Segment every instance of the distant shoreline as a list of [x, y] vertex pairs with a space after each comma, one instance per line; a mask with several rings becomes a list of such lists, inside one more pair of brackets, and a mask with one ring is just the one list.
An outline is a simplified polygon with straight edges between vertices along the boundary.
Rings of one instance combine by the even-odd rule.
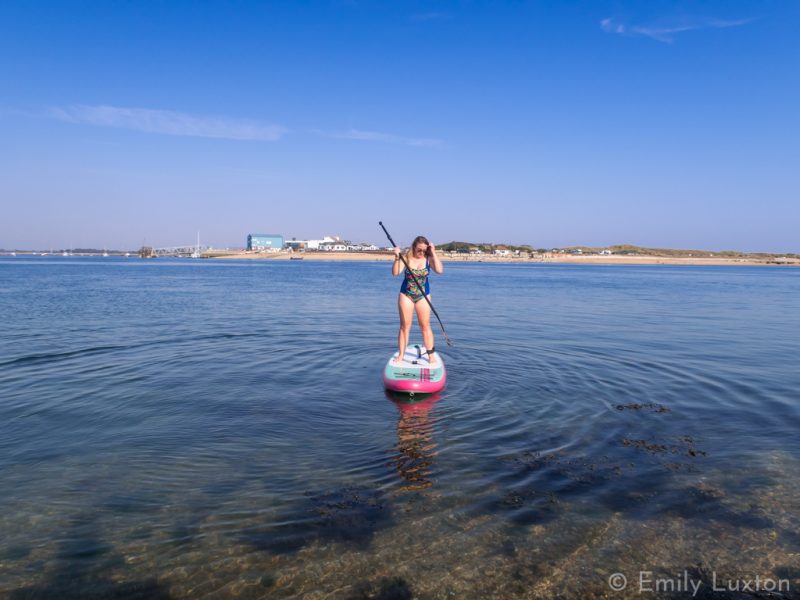
[[[614, 254], [608, 255], [592, 254], [540, 253], [529, 255], [468, 254], [452, 252], [438, 252], [440, 259], [445, 263], [543, 264], [646, 265], [691, 265], [724, 266], [800, 266], [800, 257], [772, 255], [754, 257], [728, 257], [722, 256], [706, 257], [667, 256], [657, 255], [632, 255]], [[208, 259], [231, 260], [278, 261], [302, 260], [326, 262], [390, 262], [393, 258], [393, 254], [386, 251], [342, 251], [338, 252], [316, 251], [294, 252], [283, 251], [275, 252], [249, 252], [243, 251], [213, 250], [203, 252], [201, 258]], [[35, 252], [18, 252], [18, 256], [35, 255]], [[12, 257], [13, 253], [0, 253], [0, 257]], [[125, 256], [117, 252], [108, 254], [113, 257]], [[74, 254], [73, 256], [101, 256], [89, 254]], [[47, 256], [60, 257], [60, 254], [55, 253]], [[136, 258], [135, 254], [131, 253], [129, 258]]]
[[[769, 265], [800, 266], [800, 259], [790, 258], [781, 259], [775, 258], [756, 259], [752, 258], [644, 256], [614, 255], [571, 255], [552, 253], [534, 255], [530, 257], [464, 254], [440, 252], [439, 257], [444, 263], [453, 262], [519, 264], [540, 264], [544, 263], [563, 264], [632, 265], [711, 265], [760, 266]], [[282, 252], [267, 253], [245, 252], [214, 252], [204, 253], [203, 258], [287, 261], [292, 260], [327, 261], [359, 261], [363, 262], [388, 261], [393, 260], [393, 254], [386, 252]]]

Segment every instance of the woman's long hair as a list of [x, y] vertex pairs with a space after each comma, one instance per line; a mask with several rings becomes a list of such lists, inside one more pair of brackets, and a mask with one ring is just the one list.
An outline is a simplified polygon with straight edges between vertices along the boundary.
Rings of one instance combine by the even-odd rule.
[[422, 236], [417, 236], [413, 241], [409, 249], [406, 254], [406, 261], [408, 262], [414, 255], [414, 249], [418, 244], [423, 243], [427, 245], [428, 249], [426, 252], [426, 258], [430, 255], [429, 252], [430, 244], [426, 237]]

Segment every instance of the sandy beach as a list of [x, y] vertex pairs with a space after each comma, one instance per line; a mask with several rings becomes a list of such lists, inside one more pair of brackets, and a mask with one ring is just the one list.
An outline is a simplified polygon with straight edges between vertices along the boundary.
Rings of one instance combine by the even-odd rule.
[[[478, 255], [440, 252], [439, 256], [443, 262], [526, 263], [591, 264], [618, 265], [718, 265], [745, 266], [768, 265], [800, 266], [800, 260], [787, 257], [751, 258], [647, 256], [613, 255], [575, 255], [552, 253], [538, 254], [527, 256], [504, 256], [485, 254]], [[273, 252], [269, 253], [220, 251], [204, 253], [203, 258], [227, 259], [270, 260], [355, 261], [392, 261], [393, 255], [387, 252]]]

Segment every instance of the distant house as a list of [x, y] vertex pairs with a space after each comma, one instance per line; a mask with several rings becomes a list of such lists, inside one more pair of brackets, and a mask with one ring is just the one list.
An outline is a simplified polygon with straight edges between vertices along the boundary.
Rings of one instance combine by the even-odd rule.
[[338, 239], [330, 236], [326, 236], [321, 240], [305, 240], [305, 248], [311, 250], [320, 250], [322, 245], [328, 243], [333, 243], [339, 240]]
[[604, 249], [599, 253], [602, 255], [610, 255], [613, 253], [608, 249]]
[[348, 246], [344, 244], [336, 242], [325, 242], [319, 245], [319, 250], [331, 252], [343, 252], [348, 250]]
[[507, 249], [495, 249], [494, 252], [495, 255], [499, 255], [504, 256], [510, 255], [510, 251]]
[[321, 250], [323, 245], [328, 244], [333, 244], [339, 242], [340, 238], [336, 236], [326, 236], [322, 239], [297, 240], [296, 238], [284, 241], [286, 246], [295, 250]]
[[292, 250], [302, 250], [306, 248], [307, 241], [302, 240], [291, 239], [293, 240], [285, 240], [285, 246]]
[[282, 249], [284, 245], [284, 239], [282, 235], [274, 234], [249, 234], [247, 237], [247, 251], [265, 251], [270, 250], [274, 251]]

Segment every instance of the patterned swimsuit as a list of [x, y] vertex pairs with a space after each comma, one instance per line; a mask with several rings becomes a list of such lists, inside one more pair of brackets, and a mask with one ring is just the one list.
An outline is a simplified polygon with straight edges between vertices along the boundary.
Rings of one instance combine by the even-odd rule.
[[401, 286], [400, 293], [404, 294], [415, 303], [419, 301], [426, 295], [430, 294], [430, 288], [428, 278], [430, 270], [427, 258], [426, 260], [425, 267], [420, 269], [409, 269], [424, 288], [424, 294], [417, 285], [414, 279], [407, 268], [405, 272], [405, 277]]

